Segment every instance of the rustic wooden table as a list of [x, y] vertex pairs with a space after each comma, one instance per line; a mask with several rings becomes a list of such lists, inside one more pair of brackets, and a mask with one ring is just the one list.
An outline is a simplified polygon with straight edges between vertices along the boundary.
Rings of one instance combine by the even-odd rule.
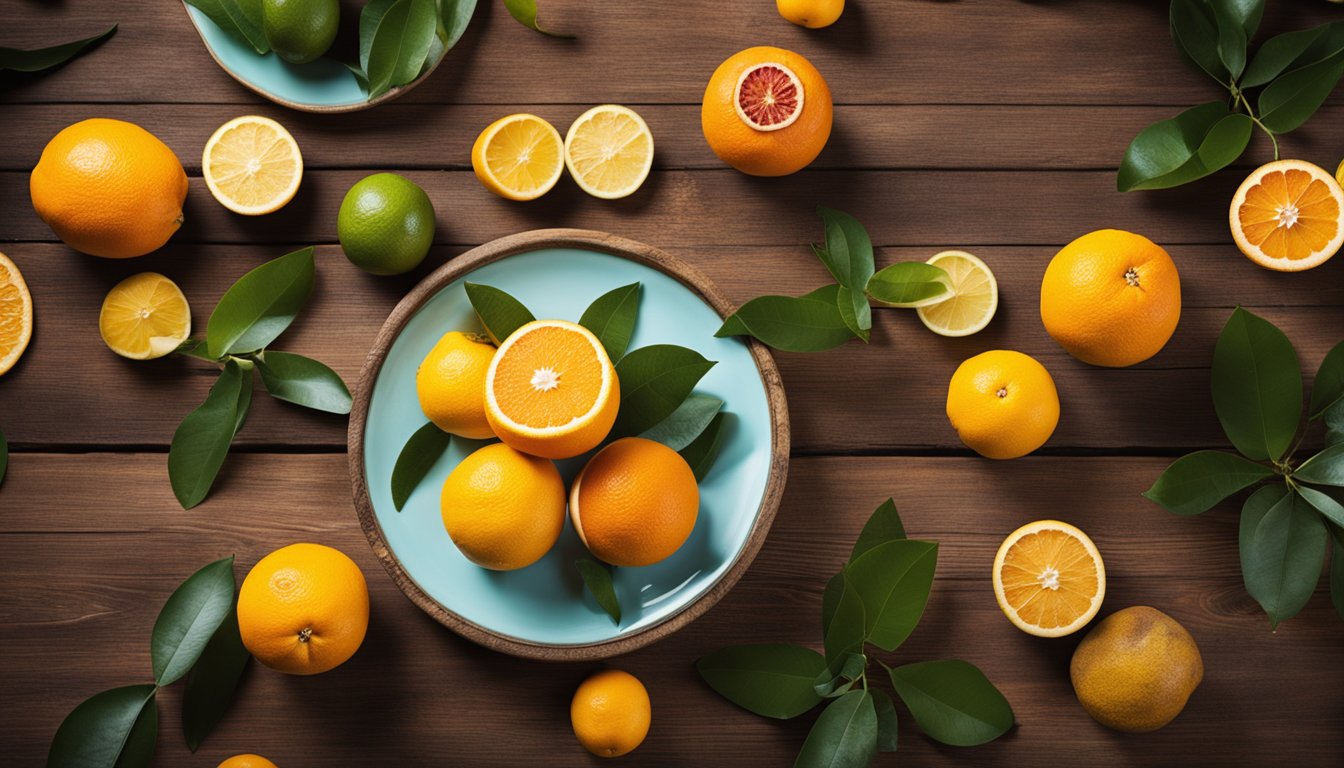
[[[1224, 443], [1207, 394], [1213, 340], [1234, 305], [1243, 304], [1282, 325], [1310, 373], [1344, 332], [1344, 256], [1306, 275], [1271, 274], [1238, 255], [1227, 234], [1226, 205], [1242, 173], [1230, 172], [1176, 192], [1116, 194], [1113, 171], [1128, 141], [1142, 126], [1218, 94], [1180, 61], [1168, 42], [1164, 3], [1153, 0], [1071, 2], [854, 0], [836, 27], [814, 33], [783, 23], [769, 0], [632, 3], [549, 0], [551, 25], [579, 31], [579, 41], [549, 40], [514, 23], [496, 1], [483, 0], [463, 41], [429, 81], [399, 101], [358, 115], [315, 116], [283, 110], [241, 88], [211, 61], [176, 0], [64, 3], [0, 0], [3, 43], [30, 47], [122, 24], [102, 48], [47, 76], [5, 82], [0, 167], [0, 241], [27, 276], [36, 304], [36, 336], [24, 360], [0, 382], [0, 422], [15, 452], [0, 497], [0, 749], [6, 765], [39, 765], [63, 715], [92, 692], [149, 678], [148, 629], [173, 586], [203, 563], [236, 552], [240, 575], [267, 551], [301, 539], [331, 544], [354, 556], [368, 575], [374, 613], [365, 647], [339, 671], [306, 679], [252, 667], [229, 716], [194, 756], [177, 728], [181, 686], [164, 692], [157, 766], [209, 766], [238, 751], [262, 752], [283, 766], [596, 765], [573, 741], [566, 712], [570, 692], [595, 666], [525, 662], [482, 650], [433, 622], [403, 597], [372, 556], [351, 508], [343, 421], [260, 398], [211, 499], [184, 513], [169, 492], [164, 454], [177, 421], [205, 396], [211, 370], [186, 358], [132, 364], [104, 350], [95, 325], [102, 295], [124, 275], [157, 269], [181, 283], [202, 326], [219, 294], [245, 270], [298, 246], [318, 243], [318, 283], [310, 309], [281, 346], [322, 358], [353, 383], [375, 332], [397, 300], [426, 272], [474, 244], [533, 227], [582, 226], [647, 241], [697, 265], [737, 302], [762, 293], [805, 293], [825, 278], [805, 244], [819, 237], [816, 203], [851, 211], [871, 230], [882, 263], [970, 247], [995, 268], [1004, 299], [987, 331], [955, 341], [928, 334], [910, 312], [878, 311], [873, 342], [813, 356], [778, 354], [792, 413], [794, 456], [782, 509], [759, 558], [731, 595], [679, 634], [614, 662], [646, 680], [656, 713], [648, 741], [624, 763], [665, 766], [790, 765], [813, 716], [785, 724], [758, 719], [717, 697], [695, 675], [694, 659], [725, 644], [771, 640], [817, 644], [820, 591], [876, 503], [894, 495], [912, 534], [942, 541], [938, 578], [925, 620], [896, 658], [963, 657], [981, 666], [1013, 703], [1019, 726], [1002, 740], [970, 751], [932, 744], [904, 717], [900, 757], [880, 756], [877, 765], [1339, 765], [1344, 756], [1344, 628], [1323, 592], [1276, 633], [1242, 586], [1234, 503], [1192, 520], [1169, 515], [1139, 496], [1174, 454]], [[1076, 641], [1026, 637], [1001, 616], [990, 588], [990, 561], [1004, 534], [1041, 516], [1069, 519], [1091, 533], [1106, 557], [1110, 588], [1104, 612], [1146, 603], [1176, 616], [1199, 640], [1207, 675], [1182, 716], [1162, 732], [1126, 737], [1095, 725], [1074, 701], [1066, 667]], [[165, 139], [192, 174], [185, 226], [161, 252], [126, 263], [87, 258], [58, 243], [30, 208], [26, 177], [46, 141], [63, 126], [94, 115], [132, 120]], [[1130, 370], [1093, 369], [1070, 358], [1042, 332], [1035, 301], [1047, 259], [1075, 235], [1110, 225], [1142, 232], [1168, 247], [1181, 269], [1185, 306], [1179, 330], [1161, 355]], [[536, 204], [507, 203], [482, 190], [468, 167], [469, 147], [481, 126], [506, 112], [533, 111], [561, 126], [600, 101], [632, 104], [647, 118], [659, 145], [655, 172], [637, 196], [614, 204], [587, 197], [568, 181]], [[837, 102], [835, 136], [813, 167], [790, 178], [753, 179], [721, 166], [700, 137], [698, 106], [706, 77], [727, 54], [765, 42], [804, 52], [828, 78]], [[1004, 346], [1041, 358], [1060, 386], [1061, 427], [1038, 455], [1006, 464], [977, 459], [963, 449], [942, 413], [946, 381], [962, 358]], [[398, 278], [372, 278], [349, 265], [335, 244], [335, 209], [350, 183], [380, 169], [400, 171], [426, 188], [439, 211], [438, 243], [420, 271]], [[296, 200], [274, 216], [244, 220], [216, 205], [199, 176], [200, 148], [218, 124], [251, 111], [281, 119], [301, 143], [308, 171]], [[1344, 148], [1344, 100], [1338, 93], [1306, 129], [1285, 139], [1285, 154], [1334, 163]], [[1274, 32], [1339, 16], [1324, 0], [1275, 0], [1264, 26]], [[1269, 154], [1259, 138], [1242, 171]]]

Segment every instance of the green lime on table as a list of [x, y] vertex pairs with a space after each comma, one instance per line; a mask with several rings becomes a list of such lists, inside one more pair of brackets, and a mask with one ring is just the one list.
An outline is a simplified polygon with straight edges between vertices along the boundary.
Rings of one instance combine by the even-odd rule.
[[348, 260], [371, 274], [386, 275], [401, 274], [417, 267], [427, 254], [435, 233], [435, 215], [431, 201], [423, 189], [405, 177], [390, 173], [379, 173], [367, 177], [353, 185], [346, 195], [339, 211], [337, 224], [338, 238]]
[[335, 39], [339, 25], [340, 6], [338, 0], [262, 0], [263, 29], [267, 42], [280, 58], [292, 63], [301, 64], [310, 62], [325, 54]]

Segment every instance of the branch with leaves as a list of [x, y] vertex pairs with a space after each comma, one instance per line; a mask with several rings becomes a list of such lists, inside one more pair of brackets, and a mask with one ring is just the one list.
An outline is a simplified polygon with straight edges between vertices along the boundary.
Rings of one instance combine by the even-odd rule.
[[222, 372], [201, 406], [186, 416], [173, 435], [168, 456], [168, 473], [174, 493], [185, 510], [200, 504], [208, 494], [227, 455], [233, 439], [245, 423], [251, 402], [255, 371], [272, 397], [311, 409], [337, 414], [349, 414], [353, 398], [339, 375], [319, 361], [301, 355], [267, 349], [293, 322], [311, 294], [315, 270], [312, 246], [268, 262], [245, 274], [221, 297], [209, 319], [205, 338], [186, 341], [175, 352], [219, 365]]
[[[696, 662], [700, 675], [719, 695], [757, 715], [779, 719], [795, 718], [828, 701], [802, 746], [794, 768], [869, 765], [877, 753], [897, 750], [897, 713], [893, 699], [867, 674], [874, 648], [894, 652], [911, 635], [921, 619], [934, 581], [938, 544], [908, 539], [894, 502], [888, 498], [867, 521], [842, 569], [827, 583], [821, 603], [824, 655], [805, 647], [786, 644], [743, 645], [717, 650]], [[893, 667], [877, 659], [891, 686], [925, 734], [937, 741], [954, 746], [974, 746], [994, 740], [1011, 728], [1015, 719], [1009, 702], [975, 665], [956, 659], [903, 664]]]
[[[1334, 347], [1324, 359], [1317, 374], [1303, 422], [1303, 380], [1296, 353], [1287, 336], [1270, 322], [1238, 307], [1223, 329], [1214, 352], [1211, 384], [1214, 407], [1225, 434], [1239, 453], [1209, 450], [1188, 454], [1171, 464], [1144, 495], [1175, 514], [1198, 515], [1242, 490], [1266, 482], [1244, 502], [1240, 524], [1239, 544], [1244, 583], [1275, 626], [1300, 612], [1315, 591], [1332, 538], [1335, 546], [1329, 575], [1332, 600], [1339, 614], [1344, 618], [1344, 341]], [[1294, 456], [1313, 422], [1324, 421], [1327, 448], [1298, 463]]]
[[[1251, 56], [1248, 45], [1258, 29], [1265, 9], [1265, 0], [1171, 0], [1169, 21], [1172, 38], [1183, 60], [1217, 81], [1227, 92], [1226, 98], [1198, 106], [1145, 128], [1129, 145], [1116, 177], [1119, 191], [1160, 189], [1178, 186], [1212, 174], [1240, 158], [1258, 127], [1273, 143], [1275, 160], [1279, 159], [1278, 136], [1296, 130], [1319, 109], [1344, 75], [1344, 22], [1338, 21], [1269, 38]], [[1251, 91], [1259, 91], [1253, 103]]]

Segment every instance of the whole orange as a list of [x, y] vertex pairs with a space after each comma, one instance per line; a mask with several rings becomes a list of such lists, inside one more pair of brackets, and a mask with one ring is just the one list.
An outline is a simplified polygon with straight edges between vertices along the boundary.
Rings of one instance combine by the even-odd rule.
[[276, 550], [259, 561], [247, 575], [239, 591], [237, 611], [242, 643], [262, 664], [282, 672], [304, 675], [328, 671], [347, 661], [361, 646], [368, 626], [369, 600], [366, 581], [359, 567], [347, 555], [333, 548], [313, 543], [297, 543]]
[[144, 255], [162, 246], [183, 222], [182, 208], [188, 188], [188, 179], [177, 156], [157, 137], [133, 123], [96, 117], [68, 126], [49, 141], [30, 177], [30, 195], [35, 211], [60, 239], [78, 251], [106, 258], [128, 258]]
[[481, 567], [503, 571], [524, 568], [545, 556], [555, 544], [563, 529], [565, 517], [565, 494], [563, 478], [550, 460], [523, 453], [503, 443], [493, 443], [477, 450], [462, 460], [445, 479], [440, 496], [442, 521], [447, 533], [465, 557]]
[[259, 755], [250, 754], [241, 754], [230, 757], [220, 763], [216, 768], [278, 768], [275, 763], [266, 758]]
[[610, 758], [625, 755], [639, 746], [647, 735], [651, 722], [651, 702], [646, 688], [635, 676], [621, 670], [611, 669], [595, 673], [581, 683], [571, 701], [571, 724], [576, 737], [585, 748], [595, 755]]
[[1144, 236], [1120, 230], [1108, 229], [1088, 233], [1064, 247], [1051, 261], [1042, 280], [1040, 299], [1041, 318], [1048, 333], [1071, 355], [1091, 365], [1118, 367], [1132, 366], [1157, 354], [1169, 340], [1178, 324], [1181, 307], [1180, 279], [1175, 265], [1168, 252]]
[[631, 437], [615, 441], [594, 456], [574, 480], [570, 493], [569, 510], [571, 520], [581, 540], [596, 557], [612, 565], [633, 567], [654, 564], [673, 554], [690, 536], [698, 516], [699, 490], [693, 471], [678, 453], [665, 445], [645, 438]]
[[1058, 424], [1060, 407], [1057, 390], [1052, 377], [1040, 362], [1025, 354], [1011, 350], [991, 350], [965, 360], [955, 371], [949, 383], [945, 412], [964, 444], [986, 458], [1002, 460], [1018, 458], [1038, 449], [1049, 439]]
[[810, 164], [820, 153], [828, 140], [832, 126], [832, 103], [830, 91], [820, 72], [804, 56], [776, 47], [760, 46], [743, 50], [724, 61], [711, 76], [702, 101], [702, 129], [709, 146], [719, 158], [744, 173], [760, 176], [779, 176], [791, 174]]

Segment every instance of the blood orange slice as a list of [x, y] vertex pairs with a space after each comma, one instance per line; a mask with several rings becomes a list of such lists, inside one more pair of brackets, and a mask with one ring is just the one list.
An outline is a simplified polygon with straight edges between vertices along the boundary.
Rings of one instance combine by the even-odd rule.
[[774, 131], [782, 129], [794, 123], [802, 112], [804, 105], [804, 91], [801, 81], [794, 72], [782, 64], [766, 62], [747, 69], [738, 79], [734, 92], [734, 107], [739, 118], [750, 127], [759, 131]]

